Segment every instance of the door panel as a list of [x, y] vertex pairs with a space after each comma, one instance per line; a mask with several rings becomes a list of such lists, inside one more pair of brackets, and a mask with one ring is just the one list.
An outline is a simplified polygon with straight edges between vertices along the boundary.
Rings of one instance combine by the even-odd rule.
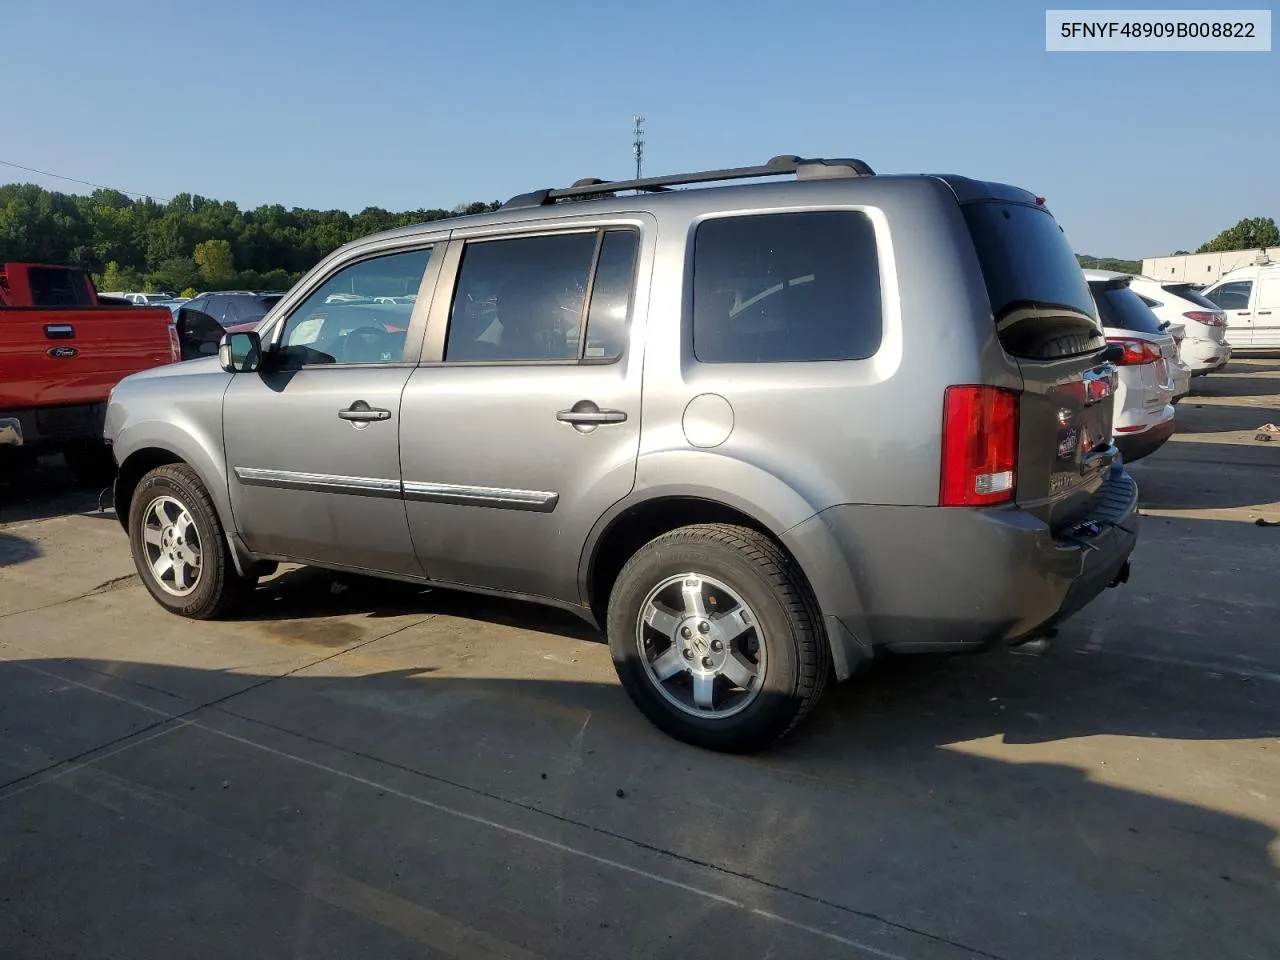
[[1254, 322], [1252, 347], [1280, 347], [1280, 277], [1262, 277], [1257, 283], [1253, 302]]
[[[576, 574], [581, 548], [594, 521], [632, 489], [640, 437], [639, 369], [621, 362], [602, 366], [435, 366], [416, 369], [405, 391], [401, 428], [406, 507], [414, 545], [428, 575], [433, 579], [577, 602]], [[625, 414], [626, 419], [596, 424], [567, 422], [557, 416], [576, 407], [579, 413], [593, 404], [604, 415]]]
[[430, 245], [397, 250], [373, 250], [324, 275], [266, 336], [269, 344], [263, 371], [234, 376], [224, 399], [224, 431], [232, 508], [240, 533], [252, 551], [306, 561], [411, 576], [422, 575], [408, 531], [401, 488], [399, 433], [401, 396], [419, 352], [439, 268], [430, 268]]
[[647, 276], [653, 263], [652, 231], [642, 238], [640, 227], [648, 218], [536, 236], [497, 237], [450, 243], [425, 338], [424, 364], [411, 375], [402, 404], [401, 461], [410, 531], [423, 568], [431, 579], [578, 603], [577, 571], [583, 545], [594, 522], [633, 488], [640, 433], [640, 387], [643, 335], [629, 317], [643, 317], [648, 291], [636, 278]]
[[1255, 319], [1251, 303], [1254, 282], [1246, 280], [1225, 282], [1206, 292], [1206, 296], [1224, 310], [1227, 325], [1226, 339], [1234, 348], [1245, 348], [1253, 346], [1253, 335]]
[[[303, 560], [410, 575], [421, 573], [408, 534], [400, 485], [398, 438], [400, 397], [412, 367], [323, 367], [240, 374], [233, 377], [224, 400], [224, 423], [231, 503], [238, 529], [251, 551]], [[368, 416], [386, 416], [379, 420], [344, 420], [339, 413], [366, 405]]]

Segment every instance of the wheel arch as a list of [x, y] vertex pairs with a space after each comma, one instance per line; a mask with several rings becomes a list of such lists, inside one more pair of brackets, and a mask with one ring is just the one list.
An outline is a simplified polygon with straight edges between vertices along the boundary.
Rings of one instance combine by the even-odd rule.
[[[794, 491], [787, 489], [776, 510], [764, 508], [740, 491], [686, 484], [647, 488], [619, 502], [596, 523], [583, 550], [579, 566], [579, 590], [582, 601], [597, 625], [605, 625], [608, 600], [612, 587], [626, 560], [644, 543], [670, 530], [695, 523], [731, 523], [754, 529], [771, 538], [798, 567], [819, 604], [837, 679], [848, 679], [859, 663], [871, 657], [870, 647], [852, 632], [849, 624], [860, 624], [863, 618], [858, 588], [846, 563], [831, 569], [831, 559], [843, 555], [824, 524], [809, 522], [817, 519], [817, 512]], [[789, 531], [802, 527], [806, 534], [801, 537], [787, 536]]]

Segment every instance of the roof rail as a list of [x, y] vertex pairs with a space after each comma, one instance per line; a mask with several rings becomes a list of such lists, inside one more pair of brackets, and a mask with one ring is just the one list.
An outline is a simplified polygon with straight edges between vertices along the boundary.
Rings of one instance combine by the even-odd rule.
[[805, 159], [791, 155], [773, 157], [763, 166], [730, 168], [619, 181], [606, 181], [595, 178], [580, 179], [568, 188], [538, 190], [515, 196], [502, 205], [502, 209], [546, 206], [561, 200], [611, 196], [619, 191], [632, 190], [651, 192], [666, 192], [672, 186], [794, 174], [797, 180], [874, 176], [874, 172], [865, 162], [853, 158], [830, 159], [817, 158]]

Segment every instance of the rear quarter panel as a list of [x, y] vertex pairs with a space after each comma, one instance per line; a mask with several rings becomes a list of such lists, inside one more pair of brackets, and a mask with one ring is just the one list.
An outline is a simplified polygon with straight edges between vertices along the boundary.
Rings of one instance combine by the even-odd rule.
[[[945, 386], [960, 383], [989, 383], [1020, 388], [1021, 376], [999, 347], [980, 269], [954, 195], [943, 182], [925, 177], [868, 184], [825, 183], [781, 185], [775, 203], [762, 204], [762, 194], [752, 194], [753, 209], [733, 206], [734, 191], [724, 191], [726, 206], [674, 223], [663, 223], [649, 317], [651, 350], [646, 354], [644, 413], [636, 491], [684, 482], [703, 488], [715, 485], [786, 527], [835, 504], [936, 505], [938, 497], [942, 403]], [[692, 347], [692, 239], [698, 224], [711, 217], [739, 213], [853, 209], [867, 214], [874, 226], [879, 254], [884, 336], [878, 353], [863, 361], [699, 364]], [[712, 448], [695, 447], [686, 436], [685, 417], [691, 401], [708, 393], [725, 398], [733, 416], [728, 438]]]
[[[0, 408], [17, 408], [104, 402], [112, 387], [127, 375], [171, 362], [169, 334], [170, 312], [164, 308], [71, 308], [67, 309], [11, 308], [0, 309]], [[49, 327], [70, 327], [73, 335], [63, 338], [50, 337]]]

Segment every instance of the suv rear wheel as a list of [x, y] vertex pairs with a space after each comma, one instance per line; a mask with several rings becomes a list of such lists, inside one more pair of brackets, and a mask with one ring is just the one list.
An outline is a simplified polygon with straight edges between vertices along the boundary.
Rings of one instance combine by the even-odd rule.
[[258, 578], [238, 575], [221, 524], [209, 494], [194, 470], [186, 464], [171, 464], [155, 468], [143, 477], [132, 496], [129, 517], [129, 534], [135, 565], [143, 582], [155, 600], [171, 612], [195, 619], [214, 619], [231, 611], [251, 595]]
[[829, 671], [829, 657], [816, 604], [799, 569], [774, 541], [750, 528], [726, 524], [699, 524], [676, 529], [652, 540], [633, 555], [619, 575], [609, 601], [607, 630], [610, 649], [621, 683], [641, 711], [661, 730], [681, 740], [710, 749], [741, 752], [763, 749], [781, 737], [807, 714], [823, 690]]

